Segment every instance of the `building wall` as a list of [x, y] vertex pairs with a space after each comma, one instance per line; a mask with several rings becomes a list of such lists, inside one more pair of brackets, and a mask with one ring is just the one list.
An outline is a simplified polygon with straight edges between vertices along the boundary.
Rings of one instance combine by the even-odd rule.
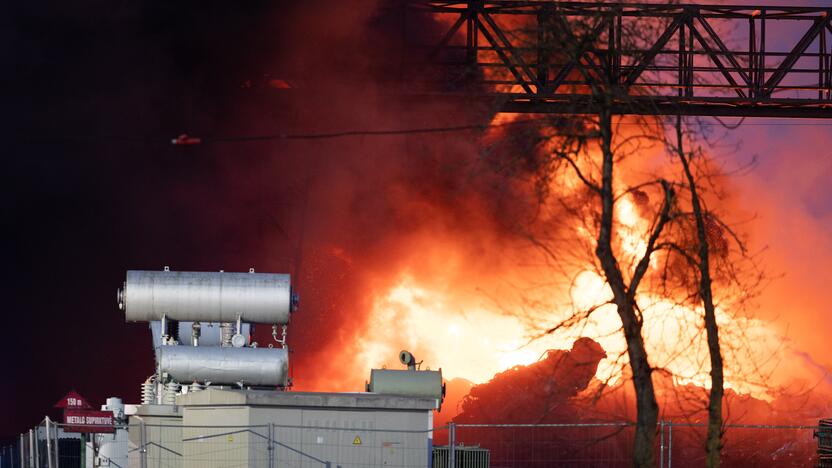
[[185, 468], [206, 468], [231, 466], [268, 467], [268, 432], [265, 428], [250, 427], [250, 408], [245, 406], [224, 406], [220, 407], [183, 407], [183, 425], [182, 434]]
[[[148, 405], [141, 408], [141, 414], [130, 416], [128, 430], [128, 468], [141, 468], [145, 466], [149, 468], [179, 468], [183, 467], [182, 420], [174, 406]], [[142, 451], [140, 450], [143, 439], [145, 446], [144, 456], [146, 465], [142, 463]]]
[[[402, 411], [370, 409], [223, 406], [219, 407], [186, 407], [183, 411], [184, 466], [188, 468], [230, 466], [269, 466], [269, 456], [273, 457], [273, 467], [320, 467], [330, 463], [330, 467], [381, 467], [388, 466], [426, 468], [429, 462], [429, 411]], [[270, 430], [274, 446], [273, 454], [269, 455], [268, 444]], [[238, 427], [211, 427], [219, 424]]]
[[147, 468], [205, 468], [238, 466], [278, 468], [297, 468], [316, 467], [339, 468], [378, 467], [425, 468], [430, 464], [432, 400], [371, 394], [328, 394], [251, 391], [206, 390], [193, 395], [185, 395], [178, 399], [178, 406], [155, 406], [141, 407], [138, 414], [130, 419], [129, 446], [130, 450], [129, 467], [141, 468], [142, 426], [145, 434]]

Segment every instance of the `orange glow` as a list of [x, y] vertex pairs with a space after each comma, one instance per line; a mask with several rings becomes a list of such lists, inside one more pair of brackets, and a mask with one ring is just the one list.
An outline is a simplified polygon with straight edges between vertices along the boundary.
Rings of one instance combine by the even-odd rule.
[[[398, 367], [395, 357], [400, 349], [410, 349], [431, 368], [441, 367], [446, 378], [463, 378], [476, 383], [485, 382], [498, 372], [537, 361], [548, 349], [569, 349], [578, 337], [588, 337], [598, 341], [608, 353], [595, 374], [598, 379], [612, 383], [619, 382], [627, 362], [625, 346], [616, 309], [609, 303], [611, 291], [597, 272], [579, 268], [572, 272], [574, 280], [568, 288], [556, 285], [538, 288], [534, 297], [549, 297], [544, 310], [529, 311], [525, 294], [507, 294], [494, 300], [486, 293], [459, 293], [467, 287], [446, 281], [420, 280], [404, 272], [393, 287], [376, 295], [359, 354], [359, 361], [364, 368]], [[706, 388], [710, 385], [708, 352], [701, 310], [677, 305], [668, 300], [641, 293], [637, 298], [644, 315], [644, 333], [652, 366], [670, 371], [679, 385], [694, 384]], [[768, 388], [752, 378], [750, 369], [755, 369], [754, 375], [772, 373], [778, 362], [773, 358], [784, 343], [777, 330], [761, 320], [734, 316], [720, 308], [717, 313], [724, 348], [726, 388], [768, 400]], [[642, 236], [648, 227], [631, 200], [624, 196], [616, 204], [617, 231], [623, 256], [622, 265], [632, 265], [645, 251], [646, 243]], [[536, 339], [544, 323], [553, 324], [568, 317], [574, 311], [584, 310], [601, 305], [588, 319], [576, 325]], [[461, 259], [453, 244], [437, 242], [425, 255], [438, 258]], [[448, 261], [442, 274], [448, 278], [463, 278], [466, 273], [462, 261]], [[501, 273], [504, 278], [520, 278], [525, 267], [513, 267]], [[558, 273], [535, 267], [533, 273], [551, 276]], [[575, 233], [592, 241], [585, 227], [575, 229]], [[650, 268], [658, 268], [654, 258]]]

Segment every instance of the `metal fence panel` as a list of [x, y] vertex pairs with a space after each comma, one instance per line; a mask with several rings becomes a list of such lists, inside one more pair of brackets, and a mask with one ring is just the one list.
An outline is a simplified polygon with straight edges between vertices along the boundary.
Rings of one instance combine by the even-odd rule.
[[[360, 421], [352, 417], [340, 420], [330, 418], [309, 421], [315, 425], [208, 426], [147, 425], [137, 420], [111, 434], [90, 435], [85, 444], [77, 435], [63, 433], [61, 424], [42, 424], [20, 435], [17, 444], [0, 448], [0, 468], [67, 468], [71, 467], [152, 468], [218, 467], [306, 468], [310, 467], [343, 468], [370, 467], [431, 468], [602, 467], [631, 466], [634, 426], [630, 422], [557, 424], [454, 424], [429, 431], [377, 429], [375, 420]], [[778, 426], [730, 424], [725, 426], [722, 460], [724, 466], [829, 466], [832, 462], [827, 457], [832, 438], [832, 426]], [[698, 467], [704, 465], [706, 425], [662, 421], [658, 428], [656, 465], [660, 468]]]

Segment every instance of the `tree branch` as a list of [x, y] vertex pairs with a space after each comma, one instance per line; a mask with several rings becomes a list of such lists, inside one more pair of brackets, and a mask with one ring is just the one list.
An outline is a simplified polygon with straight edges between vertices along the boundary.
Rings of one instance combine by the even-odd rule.
[[661, 211], [651, 233], [647, 243], [646, 251], [638, 263], [635, 270], [628, 289], [628, 298], [632, 301], [640, 283], [646, 273], [649, 266], [650, 258], [655, 249], [656, 244], [666, 224], [671, 218], [670, 211], [675, 201], [675, 192], [670, 184], [662, 179], [661, 183], [665, 196]]

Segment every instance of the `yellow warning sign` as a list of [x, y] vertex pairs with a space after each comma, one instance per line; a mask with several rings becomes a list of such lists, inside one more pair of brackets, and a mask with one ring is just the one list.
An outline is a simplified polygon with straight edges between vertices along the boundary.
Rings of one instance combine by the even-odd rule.
[[353, 445], [361, 445], [362, 443], [360, 436], [356, 435], [356, 436], [353, 441]]

